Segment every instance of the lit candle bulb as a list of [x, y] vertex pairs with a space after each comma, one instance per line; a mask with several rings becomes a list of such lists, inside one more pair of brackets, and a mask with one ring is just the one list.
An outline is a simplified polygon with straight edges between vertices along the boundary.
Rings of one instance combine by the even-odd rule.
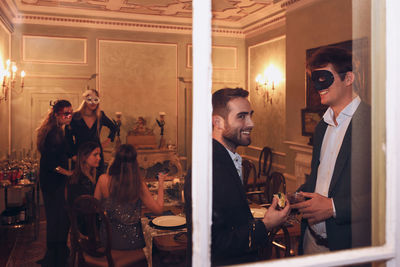
[[8, 69], [6, 72], [5, 78], [6, 76], [5, 82], [6, 80], [6, 84], [7, 83], [11, 76], [11, 73]]
[[24, 78], [26, 75], [25, 71], [22, 70], [20, 76], [21, 74], [21, 86], [23, 89], [24, 85]]
[[18, 69], [16, 66], [16, 65], [13, 64], [11, 70], [12, 68], [12, 80], [14, 81], [16, 77], [16, 73]]

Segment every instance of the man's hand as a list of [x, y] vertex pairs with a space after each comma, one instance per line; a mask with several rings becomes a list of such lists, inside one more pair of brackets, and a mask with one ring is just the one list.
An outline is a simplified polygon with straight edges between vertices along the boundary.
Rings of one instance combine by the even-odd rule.
[[263, 222], [267, 230], [270, 230], [279, 225], [280, 225], [286, 221], [288, 216], [290, 212], [290, 205], [288, 201], [286, 199], [285, 208], [281, 210], [277, 210], [276, 208], [277, 208], [278, 201], [277, 197], [274, 197], [270, 207], [267, 210], [263, 219]]
[[302, 215], [304, 219], [308, 219], [309, 224], [312, 225], [319, 222], [323, 221], [333, 216], [333, 211], [332, 200], [329, 198], [321, 195], [317, 193], [312, 193], [302, 192], [300, 193], [305, 197], [310, 199], [308, 200], [291, 205], [293, 209], [298, 209]]

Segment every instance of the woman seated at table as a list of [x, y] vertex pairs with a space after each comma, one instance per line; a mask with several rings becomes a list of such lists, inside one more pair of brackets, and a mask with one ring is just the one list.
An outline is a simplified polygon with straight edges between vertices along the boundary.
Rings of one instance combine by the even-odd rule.
[[138, 250], [139, 253], [143, 253], [142, 249], [145, 245], [141, 222], [141, 211], [142, 201], [153, 213], [162, 214], [164, 202], [164, 180], [167, 174], [159, 174], [158, 183], [158, 193], [157, 200], [154, 199], [147, 186], [141, 178], [139, 174], [139, 169], [137, 161], [137, 153], [134, 147], [130, 145], [124, 144], [119, 147], [117, 151], [114, 159], [107, 173], [100, 176], [94, 194], [95, 198], [101, 200], [103, 204], [111, 225], [112, 249], [127, 250]]
[[93, 195], [96, 183], [96, 169], [99, 165], [101, 158], [100, 154], [101, 152], [99, 143], [94, 142], [86, 142], [79, 148], [75, 168], [67, 186], [67, 200], [69, 205], [72, 206], [76, 198], [82, 195], [86, 194]]

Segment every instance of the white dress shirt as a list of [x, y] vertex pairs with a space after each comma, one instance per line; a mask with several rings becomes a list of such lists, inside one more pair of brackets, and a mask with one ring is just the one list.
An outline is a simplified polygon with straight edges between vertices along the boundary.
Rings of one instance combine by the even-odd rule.
[[242, 168], [242, 160], [241, 156], [237, 153], [236, 152], [234, 153], [230, 151], [230, 150], [226, 148], [237, 170], [237, 171], [243, 185]]
[[[324, 121], [328, 124], [321, 147], [320, 156], [320, 164], [318, 168], [315, 192], [323, 196], [328, 197], [328, 193], [338, 154], [342, 145], [343, 139], [354, 113], [358, 107], [361, 101], [358, 96], [340, 112], [336, 119], [337, 125], [335, 123], [334, 111], [330, 108], [328, 108], [323, 117]], [[325, 220], [312, 226], [312, 229], [318, 234], [325, 238], [327, 237]], [[332, 204], [334, 213], [334, 217], [336, 217], [336, 212], [333, 200], [332, 198]], [[313, 240], [309, 240], [316, 246], [319, 246]]]

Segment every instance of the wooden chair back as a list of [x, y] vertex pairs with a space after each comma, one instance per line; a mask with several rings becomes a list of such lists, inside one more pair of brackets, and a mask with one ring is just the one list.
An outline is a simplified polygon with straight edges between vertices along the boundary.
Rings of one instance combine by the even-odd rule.
[[[88, 195], [82, 195], [76, 199], [70, 208], [71, 230], [71, 243], [73, 256], [72, 263], [74, 266], [75, 262], [76, 252], [78, 255], [78, 266], [87, 266], [84, 255], [85, 254], [95, 258], [104, 258], [109, 266], [115, 266], [111, 253], [111, 233], [109, 221], [104, 212], [99, 201], [92, 196]], [[99, 232], [99, 220], [104, 224], [106, 231], [106, 245], [102, 244]]]
[[268, 203], [272, 203], [273, 195], [279, 192], [286, 194], [286, 183], [285, 178], [283, 174], [279, 172], [273, 172], [267, 179], [267, 181], [265, 187], [265, 197]]
[[257, 186], [256, 181], [257, 183], [257, 174], [255, 164], [251, 161], [247, 159], [242, 159], [242, 169], [243, 183], [243, 187], [244, 185], [246, 191], [255, 191]]
[[261, 152], [259, 157], [258, 168], [258, 178], [260, 178], [262, 176], [269, 177], [270, 172], [272, 167], [272, 151], [270, 147], [264, 147]]
[[289, 257], [294, 256], [294, 252], [291, 248], [291, 238], [288, 230], [286, 226], [282, 224], [282, 226], [276, 228], [271, 231], [267, 245], [261, 252], [261, 259], [281, 258], [281, 254], [283, 251], [283, 257]]

